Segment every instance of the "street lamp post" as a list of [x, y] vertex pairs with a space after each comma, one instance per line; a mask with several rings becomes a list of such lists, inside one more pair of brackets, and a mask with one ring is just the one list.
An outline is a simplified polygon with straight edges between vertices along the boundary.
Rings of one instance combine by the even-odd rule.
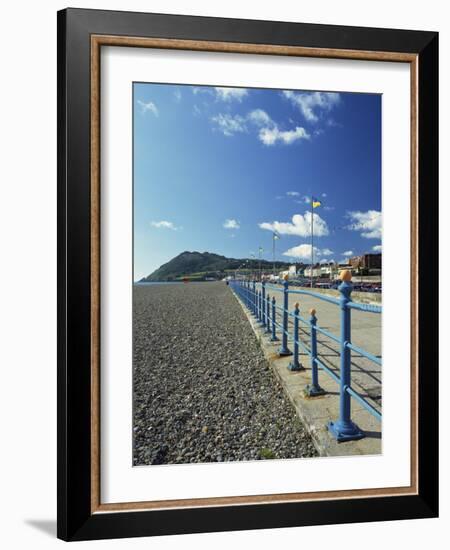
[[[254, 279], [256, 278], [255, 273], [255, 271], [253, 266], [252, 272], [252, 278]], [[256, 260], [256, 258], [255, 254], [251, 253], [250, 256], [253, 260]], [[252, 265], [254, 266], [254, 262], [252, 262]]]
[[273, 277], [275, 277], [275, 260], [276, 256], [275, 247], [275, 241], [279, 239], [280, 237], [277, 232], [273, 232]]

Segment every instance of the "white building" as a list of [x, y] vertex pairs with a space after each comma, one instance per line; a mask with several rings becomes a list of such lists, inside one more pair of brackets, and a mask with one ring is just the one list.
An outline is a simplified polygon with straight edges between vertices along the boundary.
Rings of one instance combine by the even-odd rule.
[[296, 276], [297, 275], [297, 271], [296, 266], [295, 264], [291, 265], [290, 265], [288, 269], [280, 272], [279, 274], [279, 278], [282, 279], [287, 276], [288, 278], [292, 278]]
[[[340, 269], [344, 269], [344, 267], [341, 267], [334, 263], [330, 262], [331, 263], [317, 264], [313, 267], [312, 274], [313, 277], [319, 277], [333, 279], [337, 278]], [[304, 276], [308, 278], [311, 277], [311, 266], [306, 267], [304, 272]]]
[[311, 266], [308, 266], [304, 271], [304, 276], [308, 278], [309, 277], [311, 277], [311, 272], [312, 270], [312, 277], [320, 277], [321, 273], [322, 266], [318, 266], [316, 265], [311, 269]]

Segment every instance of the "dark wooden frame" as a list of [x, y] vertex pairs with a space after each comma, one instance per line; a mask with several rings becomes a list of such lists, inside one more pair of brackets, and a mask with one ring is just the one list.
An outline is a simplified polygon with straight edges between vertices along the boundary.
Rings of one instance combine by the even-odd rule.
[[[433, 517], [438, 515], [438, 344], [437, 340], [438, 306], [437, 276], [438, 270], [438, 34], [429, 32], [364, 28], [75, 9], [58, 12], [58, 536], [65, 540], [78, 540], [168, 534]], [[107, 44], [178, 49], [399, 61], [411, 63], [411, 127], [412, 297], [412, 445], [411, 487], [379, 490], [348, 491], [309, 494], [261, 495], [254, 497], [242, 497], [102, 505], [99, 500], [99, 311], [100, 305], [99, 266], [99, 54], [101, 46]], [[426, 282], [420, 282], [426, 272]]]

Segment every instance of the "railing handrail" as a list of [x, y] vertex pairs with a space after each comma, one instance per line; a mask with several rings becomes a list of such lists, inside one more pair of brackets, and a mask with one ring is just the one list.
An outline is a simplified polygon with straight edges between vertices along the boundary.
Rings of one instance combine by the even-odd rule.
[[340, 339], [335, 335], [327, 331], [321, 327], [317, 326], [316, 325], [316, 330], [320, 333], [335, 341], [335, 342], [340, 343]]
[[[325, 301], [331, 303], [335, 305], [339, 305], [340, 303], [339, 299], [331, 296], [325, 295], [312, 291], [297, 289], [289, 288], [288, 290], [289, 294], [295, 294], [306, 295], [311, 296], [320, 300]], [[377, 313], [382, 313], [382, 307], [372, 304], [366, 304], [359, 302], [350, 301], [347, 305], [351, 308], [357, 310], [368, 312]], [[278, 292], [283, 292], [283, 288], [269, 283], [265, 283], [265, 288], [274, 290]], [[262, 285], [262, 283], [257, 283], [258, 285]]]
[[357, 346], [350, 342], [345, 343], [352, 351], [356, 352], [380, 366], [382, 365], [382, 363], [381, 359], [377, 356]]
[[361, 311], [375, 313], [381, 314], [382, 312], [382, 307], [376, 305], [350, 301], [347, 305], [349, 308]]
[[311, 291], [295, 289], [291, 289], [290, 288], [289, 293], [295, 294], [308, 295], [318, 299], [324, 301], [331, 303], [335, 305], [339, 305], [339, 299], [331, 297], [331, 296], [324, 295]]

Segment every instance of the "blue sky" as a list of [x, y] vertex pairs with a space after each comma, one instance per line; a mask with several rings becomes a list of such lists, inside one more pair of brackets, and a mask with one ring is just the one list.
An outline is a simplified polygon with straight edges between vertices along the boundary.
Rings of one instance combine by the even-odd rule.
[[287, 90], [201, 87], [135, 83], [133, 96], [134, 108], [134, 280], [138, 280], [185, 250], [216, 253], [235, 258], [247, 258], [263, 247], [263, 258], [272, 260], [272, 237], [274, 229], [280, 236], [276, 248], [277, 260], [310, 262], [311, 254], [310, 236], [311, 208], [309, 202], [312, 195], [322, 201], [322, 206], [314, 210], [314, 252], [316, 261], [341, 261], [352, 255], [381, 251], [381, 95]]

